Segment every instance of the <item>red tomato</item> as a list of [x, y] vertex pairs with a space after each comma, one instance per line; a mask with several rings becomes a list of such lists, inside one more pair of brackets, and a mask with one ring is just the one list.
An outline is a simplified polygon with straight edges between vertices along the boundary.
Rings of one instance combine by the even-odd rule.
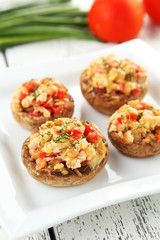
[[21, 93], [20, 91], [19, 98], [20, 102], [21, 101], [28, 96], [30, 95], [26, 92], [22, 91]]
[[93, 88], [94, 92], [99, 93], [105, 93], [106, 92], [106, 88], [94, 88], [94, 90]]
[[144, 110], [150, 108], [152, 109], [154, 107], [150, 105], [146, 104], [148, 103], [143, 103], [142, 101], [141, 105], [140, 110]]
[[158, 131], [157, 142], [160, 142], [160, 128]]
[[115, 125], [117, 126], [122, 124], [122, 120], [119, 116], [119, 118], [117, 118]]
[[120, 82], [117, 87], [117, 91], [124, 93], [125, 91], [125, 84], [126, 86], [125, 82]]
[[143, 4], [143, 3], [137, 0], [95, 0], [88, 14], [88, 25], [91, 31], [98, 38], [104, 41], [119, 42], [123, 42], [129, 40], [133, 38], [137, 35], [141, 28], [143, 24], [144, 9]]
[[51, 108], [52, 109], [56, 107], [56, 105], [54, 101], [51, 101], [50, 100], [46, 101], [44, 104], [43, 102], [43, 107], [47, 108]]
[[37, 156], [41, 158], [45, 157], [46, 153], [42, 151], [38, 151], [37, 155], [39, 155]]
[[58, 106], [52, 109], [55, 115], [58, 115], [64, 111], [64, 107], [61, 105], [59, 106]]
[[148, 14], [151, 18], [152, 20], [159, 24], [160, 24], [160, 0], [144, 0], [144, 5], [146, 10]]
[[95, 130], [95, 131], [89, 133], [87, 137], [87, 141], [91, 142], [92, 143], [96, 143], [101, 140], [102, 140], [102, 136], [100, 132], [99, 134], [99, 132]]
[[133, 89], [131, 92], [132, 95], [135, 96], [139, 94], [142, 90], [143, 89], [140, 89], [136, 88], [138, 89]]
[[83, 133], [81, 129], [75, 127], [75, 128], [72, 129], [71, 136], [75, 139], [80, 139], [82, 135], [82, 133]]
[[129, 120], [133, 120], [133, 121], [137, 120], [138, 114], [132, 112], [128, 112], [126, 116], [127, 119]]
[[28, 92], [33, 92], [34, 91], [37, 84], [35, 84], [37, 83], [33, 80], [26, 82], [21, 85], [26, 88], [27, 88]]
[[58, 91], [58, 93], [57, 94], [60, 99], [62, 99], [64, 96], [65, 92], [63, 90], [59, 88]]
[[94, 131], [92, 127], [89, 123], [85, 122], [83, 122], [83, 124], [85, 127], [84, 135], [85, 137], [90, 133], [88, 132], [93, 132]]
[[31, 116], [34, 117], [40, 117], [40, 112], [31, 112], [27, 114]]

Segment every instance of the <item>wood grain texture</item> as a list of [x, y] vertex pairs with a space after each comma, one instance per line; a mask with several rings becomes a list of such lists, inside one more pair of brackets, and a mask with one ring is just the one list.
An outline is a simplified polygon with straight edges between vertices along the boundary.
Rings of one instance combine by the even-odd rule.
[[54, 229], [57, 240], [109, 240], [137, 240], [142, 239], [151, 240], [149, 239], [160, 240], [160, 194], [156, 194], [158, 195], [148, 196], [125, 202], [104, 208], [67, 221], [61, 224], [57, 225]]
[[51, 240], [48, 230], [43, 230], [45, 231], [42, 231], [29, 237], [27, 237], [23, 240]]
[[[31, 236], [25, 237], [27, 238], [19, 239], [22, 240], [51, 240], [49, 233], [49, 231], [47, 230], [43, 230], [45, 231], [42, 231]], [[4, 229], [4, 227], [3, 229], [0, 225], [0, 240], [13, 240]]]

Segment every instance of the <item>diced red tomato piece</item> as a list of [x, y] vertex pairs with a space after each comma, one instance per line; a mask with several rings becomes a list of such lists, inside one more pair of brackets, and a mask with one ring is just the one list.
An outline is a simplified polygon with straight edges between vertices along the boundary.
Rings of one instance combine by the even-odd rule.
[[44, 104], [43, 102], [43, 107], [47, 108], [51, 108], [51, 109], [56, 107], [56, 105], [54, 101], [52, 100], [53, 101], [47, 100]]
[[38, 100], [39, 101], [34, 101], [34, 104], [37, 105], [43, 105], [44, 103], [44, 101]]
[[86, 122], [81, 123], [85, 126], [85, 130], [83, 134], [84, 134], [85, 138], [89, 133], [89, 132], [93, 132], [94, 131], [92, 126], [88, 123]]
[[64, 97], [65, 93], [62, 89], [60, 89], [59, 87], [58, 92], [57, 94], [60, 99], [62, 99]]
[[132, 95], [135, 96], [139, 94], [142, 90], [143, 89], [138, 88], [137, 89], [133, 89], [131, 92]]
[[36, 86], [37, 86], [36, 82], [34, 80], [30, 80], [32, 81], [29, 81], [25, 83], [22, 84], [23, 87], [27, 88], [28, 92], [33, 92], [34, 91]]
[[137, 66], [136, 71], [136, 73], [138, 73], [142, 70], [140, 66], [139, 65], [135, 65]]
[[160, 130], [159, 128], [157, 138], [157, 142], [160, 142]]
[[94, 88], [94, 90], [93, 88], [94, 92], [99, 93], [105, 93], [106, 92], [106, 88]]
[[148, 108], [153, 108], [153, 106], [151, 105], [146, 104], [148, 103], [140, 103], [141, 105], [140, 110], [144, 110]]
[[117, 118], [115, 125], [117, 126], [121, 124], [122, 124], [122, 120], [119, 116], [119, 118]]
[[25, 91], [21, 91], [19, 97], [20, 102], [21, 101], [28, 96], [30, 95], [26, 92]]
[[38, 158], [36, 161], [37, 166], [41, 169], [45, 168], [46, 166], [47, 168], [47, 161], [43, 158]]
[[94, 131], [89, 133], [86, 138], [89, 142], [93, 143], [97, 143], [98, 141], [102, 140], [103, 137], [102, 137], [101, 133], [95, 130]]
[[54, 98], [56, 97], [57, 93], [56, 89], [48, 88], [47, 91], [48, 96], [50, 96]]
[[76, 121], [79, 120], [75, 117], [71, 118]]
[[117, 91], [124, 93], [125, 92], [125, 88], [126, 84], [125, 82], [120, 82], [117, 87]]
[[34, 112], [30, 112], [27, 114], [33, 117], [40, 117], [40, 112], [34, 111], [36, 112], [32, 111]]
[[133, 120], [133, 121], [137, 120], [138, 114], [132, 112], [128, 112], [126, 116], [127, 119], [129, 120]]
[[38, 151], [37, 155], [38, 155], [39, 158], [41, 158], [45, 157], [46, 153], [42, 151]]
[[59, 115], [60, 113], [64, 111], [64, 107], [61, 105], [62, 106], [58, 106], [52, 109], [55, 115]]
[[76, 127], [72, 129], [71, 133], [71, 137], [73, 137], [75, 139], [80, 139], [83, 133], [84, 132], [80, 129]]

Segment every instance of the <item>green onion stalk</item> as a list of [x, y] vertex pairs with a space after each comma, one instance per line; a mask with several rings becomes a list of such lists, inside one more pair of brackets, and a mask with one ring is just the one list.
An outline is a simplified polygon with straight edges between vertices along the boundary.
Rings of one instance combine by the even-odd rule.
[[41, 1], [37, 1], [33, 0], [27, 3], [20, 2], [8, 8], [2, 9], [0, 7], [0, 50], [3, 50], [9, 47], [12, 47], [16, 45], [33, 42], [40, 41], [55, 39], [68, 38], [87, 39], [91, 40], [95, 40], [95, 38], [90, 32], [87, 25], [87, 12], [83, 11], [78, 8], [71, 5], [71, 0], [59, 0]]

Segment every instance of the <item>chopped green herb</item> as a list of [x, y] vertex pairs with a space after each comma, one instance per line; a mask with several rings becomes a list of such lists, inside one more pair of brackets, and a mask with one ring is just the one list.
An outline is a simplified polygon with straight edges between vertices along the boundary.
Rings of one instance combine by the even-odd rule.
[[67, 141], [70, 137], [70, 135], [66, 133], [62, 128], [61, 130], [61, 134], [58, 135], [60, 136], [57, 136], [56, 140], [55, 138], [55, 143], [62, 143], [65, 142], [61, 140], [67, 139]]
[[45, 132], [46, 135], [50, 135], [51, 133], [48, 131]]
[[74, 122], [71, 120], [70, 120], [68, 121], [64, 124], [64, 127], [68, 126], [70, 124]]
[[32, 94], [32, 96], [37, 97], [38, 96], [37, 91], [38, 87], [36, 86], [34, 91], [30, 94]]
[[120, 68], [120, 62], [116, 60], [112, 61], [116, 63], [117, 63]]
[[127, 130], [125, 126], [125, 129], [122, 131], [123, 135], [124, 135]]
[[89, 124], [91, 124], [86, 120], [80, 121], [83, 123], [85, 123], [85, 122]]
[[127, 81], [131, 81], [132, 79], [132, 75], [133, 74], [130, 73], [126, 74], [125, 79]]
[[77, 144], [72, 143], [71, 144], [75, 149], [76, 145]]
[[139, 121], [141, 118], [143, 114], [143, 111], [139, 113], [136, 120]]
[[64, 150], [68, 148], [69, 147], [65, 147], [63, 148], [58, 149], [60, 150]]
[[52, 139], [53, 135], [52, 133], [50, 136], [50, 138], [45, 142], [48, 142]]
[[110, 68], [111, 67], [107, 64], [106, 66], [105, 64], [105, 70], [109, 70]]

